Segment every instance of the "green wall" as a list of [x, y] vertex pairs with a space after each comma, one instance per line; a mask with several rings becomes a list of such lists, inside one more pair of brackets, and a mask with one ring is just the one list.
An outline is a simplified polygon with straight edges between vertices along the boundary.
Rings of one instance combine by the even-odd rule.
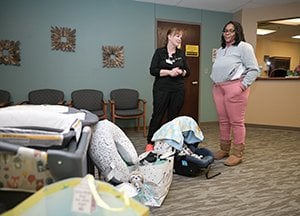
[[[129, 0], [25, 0], [0, 0], [0, 40], [11, 40], [20, 41], [21, 55], [21, 66], [0, 65], [0, 88], [10, 91], [14, 102], [19, 102], [27, 99], [27, 93], [31, 90], [39, 88], [56, 88], [64, 91], [66, 99], [69, 100], [72, 91], [81, 88], [93, 88], [102, 90], [108, 100], [110, 91], [115, 88], [126, 87], [138, 89], [141, 96], [148, 101], [148, 121], [149, 121], [152, 109], [152, 84], [154, 79], [149, 73], [149, 66], [155, 47], [156, 19], [201, 24], [201, 29], [200, 60], [201, 64], [200, 73], [200, 121], [216, 121], [216, 116], [211, 94], [211, 82], [209, 78], [211, 67], [211, 49], [219, 47], [220, 43], [221, 30], [224, 24], [232, 18], [233, 14], [201, 10], [191, 9], [137, 2]], [[51, 26], [68, 27], [76, 30], [76, 52], [51, 51]], [[102, 47], [107, 45], [124, 46], [125, 62], [124, 68], [102, 68]]]

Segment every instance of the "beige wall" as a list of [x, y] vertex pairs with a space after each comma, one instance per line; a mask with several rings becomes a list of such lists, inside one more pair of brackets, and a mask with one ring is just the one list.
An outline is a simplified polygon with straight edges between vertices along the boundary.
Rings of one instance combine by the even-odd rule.
[[300, 87], [300, 80], [287, 80], [283, 81], [275, 80], [258, 80], [252, 85], [247, 109], [246, 118], [246, 123], [255, 124], [278, 126], [293, 127], [300, 127], [300, 97], [299, 93]]
[[[246, 123], [277, 126], [296, 127], [300, 127], [300, 80], [258, 80], [252, 86], [246, 114]], [[295, 17], [299, 17], [300, 13], [299, 14], [300, 3], [293, 3], [274, 7], [270, 7], [242, 10], [235, 14], [234, 19], [241, 22], [245, 32], [246, 40], [253, 45], [254, 49], [256, 46], [256, 30], [258, 21], [277, 19]]]

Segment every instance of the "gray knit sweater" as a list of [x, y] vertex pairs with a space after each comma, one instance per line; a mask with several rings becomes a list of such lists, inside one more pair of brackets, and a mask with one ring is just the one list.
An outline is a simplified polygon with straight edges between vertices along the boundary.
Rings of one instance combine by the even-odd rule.
[[214, 83], [218, 83], [226, 81], [233, 80], [241, 78], [242, 79], [242, 83], [245, 89], [251, 85], [256, 79], [260, 73], [258, 65], [253, 48], [249, 43], [241, 41], [237, 46], [232, 45], [223, 49], [222, 47], [217, 50], [216, 58], [212, 68], [211, 78]]

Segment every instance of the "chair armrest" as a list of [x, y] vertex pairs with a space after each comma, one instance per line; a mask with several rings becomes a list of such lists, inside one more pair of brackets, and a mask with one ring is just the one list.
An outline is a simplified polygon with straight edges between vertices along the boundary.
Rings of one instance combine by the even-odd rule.
[[148, 102], [144, 99], [138, 99], [140, 103], [141, 102], [145, 104]]
[[102, 103], [106, 105], [110, 104], [108, 103], [110, 102], [106, 100], [102, 100]]
[[147, 101], [143, 99], [138, 99], [139, 104], [140, 108], [142, 105], [143, 109], [144, 111], [146, 106]]
[[29, 101], [27, 99], [26, 101], [22, 101], [15, 104], [18, 105], [29, 104]]
[[73, 101], [71, 99], [70, 101], [66, 101], [64, 105], [71, 107], [73, 106]]
[[0, 108], [3, 107], [9, 106], [13, 104], [12, 102], [3, 102], [1, 103], [0, 104]]
[[102, 100], [103, 107], [107, 107], [110, 103], [110, 102], [106, 100]]
[[115, 105], [115, 101], [113, 100], [108, 100], [110, 107], [111, 109], [113, 107], [114, 109]]
[[109, 104], [111, 108], [114, 107], [115, 107], [115, 101], [113, 100], [108, 100]]
[[143, 99], [138, 99], [139, 104], [139, 108], [141, 108], [144, 112], [145, 114], [146, 110], [146, 105], [147, 101]]
[[59, 101], [58, 104], [59, 105], [66, 105], [66, 101], [64, 99], [63, 101]]
[[114, 119], [115, 111], [115, 101], [113, 100], [107, 100], [109, 101], [110, 109], [112, 120]]
[[104, 117], [107, 118], [107, 108], [109, 104], [109, 102], [105, 100], [102, 100], [103, 108]]

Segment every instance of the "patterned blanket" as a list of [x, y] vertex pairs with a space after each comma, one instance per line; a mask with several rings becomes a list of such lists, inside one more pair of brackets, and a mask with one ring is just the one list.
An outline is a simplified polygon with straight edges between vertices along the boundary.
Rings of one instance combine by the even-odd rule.
[[202, 142], [204, 138], [203, 134], [200, 128], [197, 123], [193, 118], [186, 116], [180, 116], [165, 124], [157, 131], [155, 133], [152, 138], [152, 141], [155, 142], [163, 140], [173, 147], [179, 150], [181, 150], [183, 146], [184, 143], [191, 144]]

